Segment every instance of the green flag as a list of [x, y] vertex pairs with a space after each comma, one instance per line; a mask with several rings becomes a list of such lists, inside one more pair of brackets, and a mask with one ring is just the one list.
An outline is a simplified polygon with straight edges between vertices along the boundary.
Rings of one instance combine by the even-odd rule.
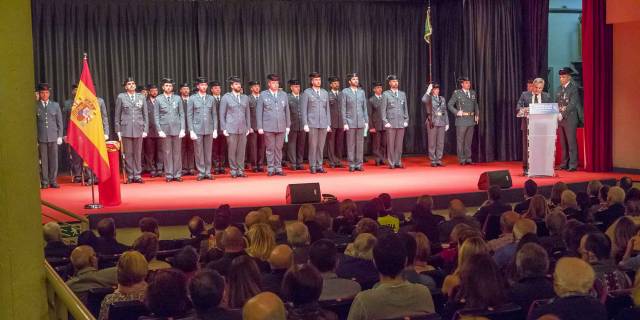
[[426, 14], [425, 25], [424, 36], [424, 40], [429, 44], [431, 44], [432, 27], [430, 19], [430, 9], [429, 7]]

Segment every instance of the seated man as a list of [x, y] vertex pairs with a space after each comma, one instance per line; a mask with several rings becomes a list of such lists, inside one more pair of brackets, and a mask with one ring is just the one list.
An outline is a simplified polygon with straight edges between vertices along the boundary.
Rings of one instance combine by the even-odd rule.
[[109, 255], [116, 254], [120, 254], [125, 251], [129, 250], [129, 247], [123, 244], [119, 243], [116, 239], [116, 227], [115, 222], [113, 218], [106, 218], [99, 221], [97, 225], [97, 228], [99, 236], [97, 239], [95, 248], [96, 253], [101, 254]]
[[286, 320], [286, 312], [283, 301], [276, 295], [270, 292], [263, 292], [256, 295], [245, 303], [242, 309], [242, 320]]
[[269, 291], [274, 293], [281, 297], [282, 297], [281, 292], [282, 280], [287, 270], [291, 267], [293, 260], [293, 252], [288, 245], [277, 245], [272, 251], [269, 257], [268, 261], [270, 268], [270, 272], [262, 274], [262, 287], [263, 291]]
[[501, 233], [499, 237], [495, 239], [488, 241], [487, 244], [491, 252], [495, 252], [500, 249], [507, 245], [514, 242], [513, 228], [517, 220], [520, 219], [520, 215], [512, 211], [508, 211], [503, 213], [500, 219], [500, 225]]
[[591, 295], [589, 293], [594, 284], [595, 274], [590, 265], [580, 259], [571, 257], [566, 257], [560, 259], [556, 265], [554, 276], [554, 290], [558, 296], [549, 304], [541, 306], [531, 311], [528, 319], [538, 319], [543, 316], [548, 315], [552, 315], [564, 320], [578, 319], [583, 320], [602, 320], [607, 319], [607, 312], [604, 305]]
[[212, 319], [229, 320], [238, 320], [242, 319], [242, 315], [240, 311], [236, 310], [228, 310], [221, 305], [222, 298], [224, 293], [225, 283], [224, 278], [214, 271], [206, 270], [197, 272], [191, 280], [188, 288], [190, 296], [196, 315], [186, 319], [193, 320], [208, 320]]
[[76, 248], [72, 251], [70, 259], [74, 269], [74, 276], [69, 279], [66, 283], [69, 288], [73, 291], [85, 305], [87, 302], [87, 297], [89, 289], [100, 288], [107, 288], [117, 286], [117, 276], [115, 267], [98, 270], [98, 261], [94, 250], [90, 246], [82, 245]]
[[348, 315], [348, 320], [366, 319], [370, 320], [381, 319], [399, 318], [405, 316], [435, 313], [435, 309], [431, 295], [427, 287], [419, 284], [412, 284], [402, 278], [402, 271], [406, 268], [407, 253], [401, 239], [395, 233], [381, 238], [376, 245], [373, 252], [375, 264], [380, 274], [380, 281], [374, 288], [357, 293]]
[[68, 258], [70, 254], [73, 249], [73, 247], [65, 244], [62, 240], [61, 228], [59, 224], [55, 222], [49, 222], [43, 226], [43, 234], [46, 245], [44, 249], [45, 255], [46, 258], [57, 257], [57, 258], [61, 257]]
[[525, 181], [523, 192], [524, 190], [524, 201], [521, 202], [515, 205], [513, 211], [519, 214], [523, 214], [527, 212], [531, 201], [531, 198], [535, 196], [538, 192], [538, 187], [536, 181], [529, 179]]
[[345, 300], [354, 298], [357, 293], [361, 291], [361, 287], [355, 280], [339, 278], [335, 272], [337, 264], [337, 249], [334, 243], [326, 239], [322, 239], [315, 242], [311, 245], [309, 253], [309, 259], [311, 264], [318, 269], [323, 279], [323, 285], [321, 295], [319, 301], [336, 300]]
[[599, 282], [594, 288], [599, 295], [606, 295], [607, 292], [628, 289], [632, 287], [632, 283], [627, 274], [619, 270], [611, 257], [611, 243], [608, 237], [604, 234], [598, 231], [589, 233], [585, 235], [581, 238], [580, 245], [578, 251], [584, 261], [590, 264], [595, 273], [595, 277]]
[[218, 271], [223, 276], [227, 275], [233, 259], [246, 254], [245, 249], [245, 241], [243, 235], [239, 229], [235, 226], [231, 226], [226, 228], [222, 236], [222, 248], [224, 248], [224, 254], [220, 259], [210, 262], [206, 266], [206, 268]]
[[187, 225], [190, 233], [190, 239], [185, 241], [184, 245], [189, 245], [195, 248], [199, 253], [203, 240], [205, 243], [205, 247], [209, 236], [203, 219], [197, 216], [193, 216], [190, 220]]
[[537, 225], [533, 220], [525, 218], [520, 218], [514, 225], [513, 231], [514, 237], [514, 242], [507, 245], [496, 251], [493, 257], [497, 264], [500, 269], [503, 269], [514, 259], [519, 241], [527, 234], [536, 234], [537, 230]]
[[309, 256], [310, 234], [307, 226], [304, 223], [296, 221], [286, 226], [287, 241], [293, 250], [294, 264], [300, 264], [307, 263]]
[[[479, 209], [474, 216], [477, 219], [481, 226], [482, 230], [488, 229], [491, 230], [500, 230], [498, 225], [493, 226], [485, 225], [487, 222], [489, 216], [501, 216], [504, 212], [511, 211], [512, 207], [506, 204], [501, 201], [501, 189], [498, 185], [493, 185], [489, 187], [487, 193], [488, 199]], [[498, 236], [498, 233], [493, 235], [487, 235], [487, 240], [491, 240]]]

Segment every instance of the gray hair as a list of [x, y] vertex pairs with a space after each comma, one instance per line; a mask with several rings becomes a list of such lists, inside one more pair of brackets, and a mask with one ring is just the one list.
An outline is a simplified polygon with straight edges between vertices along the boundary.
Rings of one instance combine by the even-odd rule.
[[47, 242], [55, 241], [59, 241], [61, 238], [61, 230], [60, 225], [56, 222], [47, 222], [43, 227], [43, 232], [44, 240]]
[[533, 83], [534, 85], [541, 84], [544, 86], [545, 84], [545, 80], [541, 78], [535, 78], [533, 81]]

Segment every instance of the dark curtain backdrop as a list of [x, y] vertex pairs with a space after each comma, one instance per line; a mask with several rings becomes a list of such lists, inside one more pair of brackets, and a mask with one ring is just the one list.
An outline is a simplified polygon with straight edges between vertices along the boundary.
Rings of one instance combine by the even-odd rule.
[[[541, 42], [546, 38], [547, 31], [548, 1], [514, 0], [432, 0], [434, 38], [433, 45], [433, 78], [444, 86], [443, 95], [449, 98], [457, 85], [456, 79], [461, 76], [468, 76], [472, 81], [472, 86], [478, 92], [480, 111], [480, 121], [474, 137], [474, 161], [521, 160], [521, 135], [519, 121], [515, 116], [516, 103], [521, 93], [526, 87], [526, 78], [535, 76], [546, 77], [547, 46]], [[449, 130], [447, 152], [455, 153], [455, 130]], [[452, 122], [454, 117], [450, 115]]]
[[582, 32], [583, 36], [582, 52], [583, 60], [584, 108], [585, 134], [585, 150], [586, 154], [585, 169], [589, 171], [610, 171], [613, 165], [612, 156], [612, 73], [613, 41], [612, 26], [606, 23], [606, 0], [584, 0], [583, 5]]
[[335, 75], [343, 79], [348, 72], [359, 72], [361, 85], [369, 94], [371, 81], [383, 81], [387, 74], [399, 75], [401, 89], [406, 91], [410, 110], [410, 127], [405, 136], [405, 153], [423, 153], [425, 149], [423, 121], [424, 116], [420, 101], [428, 76], [428, 46], [423, 38], [426, 1], [405, 0], [297, 1], [272, 0], [246, 1], [111, 0], [107, 1], [73, 0], [32, 0], [36, 82], [46, 81], [53, 87], [53, 99], [61, 102], [69, 98], [71, 85], [77, 82], [80, 73], [82, 52], [87, 52], [98, 95], [104, 98], [110, 110], [110, 121], [113, 125], [113, 103], [117, 93], [122, 91], [122, 80], [129, 75], [133, 75], [139, 84], [158, 82], [163, 77], [168, 76], [179, 82], [190, 81], [200, 75], [221, 81], [232, 75], [240, 76], [246, 82], [253, 79], [264, 81], [267, 73], [279, 73], [285, 82], [295, 77], [308, 86], [307, 76], [310, 71], [320, 71], [324, 77]]

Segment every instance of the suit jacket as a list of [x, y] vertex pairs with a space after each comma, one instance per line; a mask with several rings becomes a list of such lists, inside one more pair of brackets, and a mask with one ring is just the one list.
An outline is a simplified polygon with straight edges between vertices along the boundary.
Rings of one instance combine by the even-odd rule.
[[88, 267], [81, 270], [77, 271], [75, 275], [66, 281], [67, 286], [77, 295], [79, 299], [85, 303], [87, 303], [88, 293], [90, 289], [101, 288], [109, 288], [117, 285], [117, 269], [114, 267], [98, 270], [92, 267]]
[[249, 97], [243, 94], [237, 96], [233, 93], [229, 92], [222, 97], [220, 107], [220, 122], [222, 130], [226, 130], [230, 134], [246, 134], [250, 127], [250, 122]]
[[[475, 116], [480, 116], [479, 115], [479, 109], [476, 92], [473, 90], [469, 90], [469, 96], [461, 89], [456, 89], [453, 94], [451, 98], [448, 103], [448, 107], [450, 111], [454, 114], [455, 118], [455, 126], [475, 126]], [[458, 117], [457, 114], [458, 111], [469, 112], [473, 112], [474, 116], [464, 116]]]
[[217, 115], [217, 124], [216, 122], [217, 128], [221, 128], [220, 119], [220, 107], [222, 96], [217, 96], [219, 97], [213, 96], [212, 96], [214, 100], [213, 99], [214, 103], [213, 104], [215, 108], [215, 111]]
[[287, 94], [279, 90], [274, 97], [270, 90], [266, 90], [261, 93], [258, 100], [256, 112], [257, 124], [258, 129], [262, 129], [266, 132], [285, 132], [285, 128], [290, 128], [291, 123], [289, 106]]
[[62, 138], [64, 133], [62, 112], [58, 103], [53, 101], [49, 100], [47, 106], [45, 107], [42, 101], [37, 101], [35, 105], [37, 118], [37, 134], [38, 142], [42, 143], [49, 142], [56, 142], [58, 138]]
[[[63, 114], [64, 136], [67, 136], [68, 125], [71, 115], [71, 111], [73, 104], [74, 99], [68, 99], [63, 103], [63, 107], [62, 114]], [[97, 97], [97, 100], [100, 107], [101, 115], [103, 126], [104, 135], [109, 135], [109, 128], [108, 115], [105, 102], [101, 97]]]
[[303, 131], [303, 116], [301, 108], [300, 99], [301, 101], [301, 96], [295, 97], [292, 93], [287, 94], [289, 106], [291, 123], [290, 127], [291, 131]]
[[188, 127], [187, 118], [188, 100], [189, 102], [190, 97], [184, 98], [182, 96], [178, 95], [180, 97], [182, 104], [182, 111], [184, 119], [185, 127], [185, 131], [187, 131], [187, 133], [190, 129], [190, 127]]
[[374, 94], [369, 98], [368, 103], [368, 109], [369, 129], [375, 129], [376, 131], [380, 131], [384, 130], [384, 125], [382, 121], [381, 109], [382, 103], [382, 94], [379, 98]]
[[257, 97], [252, 94], [250, 94], [249, 96], [248, 94], [249, 100], [249, 104], [251, 123], [251, 128], [255, 130], [257, 130], [257, 124], [256, 111], [257, 103], [259, 96], [259, 94]]
[[168, 136], [175, 136], [179, 135], [180, 131], [185, 130], [185, 122], [181, 96], [173, 94], [169, 96], [162, 94], [157, 96], [156, 102], [155, 115], [154, 113], [156, 126], [158, 130], [163, 132]]
[[578, 91], [578, 88], [574, 81], [570, 81], [566, 87], [561, 86], [557, 89], [556, 100], [560, 108], [565, 107], [565, 111], [561, 111], [562, 117], [561, 125], [573, 125], [577, 126], [579, 121], [579, 112], [582, 112], [582, 107], [580, 99], [580, 95]]
[[217, 124], [217, 115], [213, 96], [205, 94], [204, 99], [197, 93], [191, 96], [188, 102], [186, 117], [189, 130], [194, 132], [199, 135], [208, 135], [213, 134], [213, 131], [218, 129]]
[[399, 89], [395, 95], [392, 90], [386, 90], [382, 96], [383, 98], [381, 110], [382, 119], [384, 126], [388, 123], [391, 124], [391, 128], [404, 128], [404, 123], [409, 121], [407, 101], [405, 93]]
[[115, 127], [115, 131], [121, 133], [122, 137], [127, 137], [131, 138], [142, 137], [143, 132], [149, 132], [149, 122], [147, 106], [143, 94], [135, 93], [131, 99], [127, 93], [120, 93], [116, 99], [115, 110], [115, 117], [114, 121]]
[[[518, 113], [523, 108], [528, 108], [529, 104], [533, 103], [533, 93], [528, 91], [523, 91], [518, 101], [517, 108]], [[548, 93], [542, 92], [538, 103], [552, 103], [553, 101]], [[521, 129], [526, 131], [527, 127], [527, 118], [523, 116], [521, 124]]]
[[358, 88], [355, 93], [350, 87], [343, 89], [339, 99], [341, 112], [344, 124], [347, 124], [351, 128], [363, 128], [368, 124], [367, 99], [364, 90]]
[[301, 103], [302, 117], [303, 122], [302, 125], [307, 125], [311, 128], [328, 128], [331, 124], [331, 115], [329, 101], [329, 95], [327, 91], [321, 88], [317, 93], [313, 88], [307, 88], [302, 95]]
[[441, 96], [434, 97], [425, 93], [422, 99], [425, 107], [425, 113], [427, 117], [426, 123], [428, 126], [430, 122], [434, 126], [445, 126], [449, 125], [449, 119], [447, 111], [447, 107], [445, 98]]
[[329, 99], [329, 103], [331, 119], [331, 128], [343, 128], [344, 124], [339, 103], [339, 99], [341, 92], [334, 93], [332, 90], [328, 92]]

